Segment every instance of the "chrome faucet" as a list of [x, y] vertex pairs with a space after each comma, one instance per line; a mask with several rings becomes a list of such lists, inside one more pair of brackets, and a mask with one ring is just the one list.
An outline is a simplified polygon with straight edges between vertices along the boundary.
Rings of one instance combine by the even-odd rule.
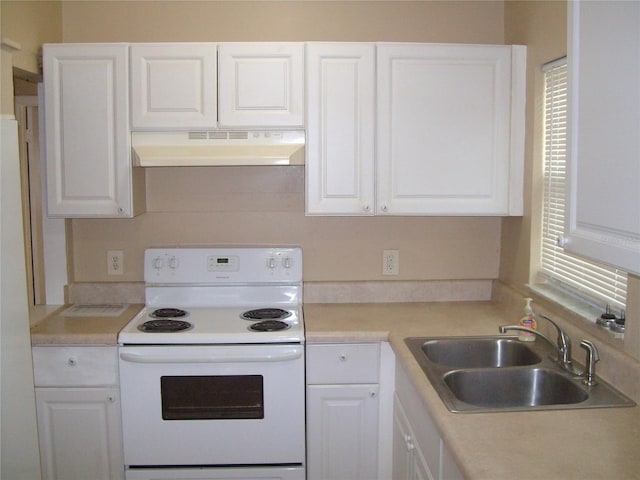
[[558, 324], [546, 315], [542, 314], [537, 314], [537, 316], [543, 318], [551, 323], [557, 329], [557, 339], [555, 343], [546, 336], [537, 330], [517, 325], [508, 325], [499, 327], [500, 333], [505, 333], [510, 330], [524, 331], [532, 333], [542, 338], [555, 348], [557, 355], [557, 363], [566, 371], [573, 375], [584, 377], [583, 383], [588, 386], [594, 386], [598, 383], [595, 380], [595, 364], [599, 359], [598, 351], [595, 345], [590, 341], [583, 339], [579, 345], [587, 351], [585, 371], [581, 372], [574, 367], [571, 357], [571, 340], [568, 334], [560, 328]]
[[557, 334], [557, 339], [555, 343], [546, 336], [537, 330], [515, 325], [499, 326], [500, 333], [505, 333], [510, 330], [526, 331], [534, 334], [544, 339], [556, 349], [557, 353], [557, 363], [566, 371], [574, 375], [580, 375], [584, 374], [576, 370], [572, 363], [571, 354], [571, 340], [567, 333], [562, 330], [557, 323], [547, 316], [543, 314], [536, 314], [536, 316], [543, 318], [551, 323], [556, 328]]
[[543, 314], [538, 314], [539, 317], [543, 318], [552, 324], [556, 328], [557, 334], [557, 347], [559, 352], [558, 361], [561, 365], [570, 367], [573, 369], [572, 365], [571, 354], [571, 340], [567, 333], [563, 330], [560, 327], [557, 323], [547, 316]]
[[599, 361], [599, 356], [598, 351], [595, 345], [591, 341], [587, 340], [581, 340], [580, 346], [584, 348], [587, 352], [586, 357], [584, 376], [585, 377], [582, 382], [587, 386], [591, 387], [597, 385], [595, 378], [595, 363]]

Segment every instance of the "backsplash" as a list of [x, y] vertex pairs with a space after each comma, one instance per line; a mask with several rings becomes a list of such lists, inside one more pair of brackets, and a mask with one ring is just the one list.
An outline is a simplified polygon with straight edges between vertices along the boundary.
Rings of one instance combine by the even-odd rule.
[[[491, 301], [492, 280], [453, 280], [451, 281], [397, 281], [343, 282], [304, 282], [304, 303], [384, 303], [413, 302], [472, 301]], [[115, 303], [144, 303], [144, 282], [81, 282], [68, 285], [68, 303], [96, 304]]]

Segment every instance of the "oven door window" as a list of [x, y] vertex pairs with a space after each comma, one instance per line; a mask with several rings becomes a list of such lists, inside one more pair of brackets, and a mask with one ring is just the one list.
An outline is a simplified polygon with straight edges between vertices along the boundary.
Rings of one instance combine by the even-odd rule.
[[229, 376], [161, 376], [162, 418], [166, 420], [204, 420], [247, 419], [264, 419], [263, 384], [263, 377], [259, 375], [233, 375]]

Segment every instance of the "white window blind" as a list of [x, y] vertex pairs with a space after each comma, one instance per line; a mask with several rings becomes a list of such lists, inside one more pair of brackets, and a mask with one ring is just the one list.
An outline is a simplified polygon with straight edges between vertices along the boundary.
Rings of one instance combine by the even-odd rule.
[[562, 288], [586, 297], [598, 304], [607, 304], [620, 309], [625, 309], [627, 290], [627, 273], [614, 268], [588, 261], [566, 253], [563, 248], [557, 245], [557, 240], [564, 232], [566, 139], [567, 117], [567, 70], [566, 59], [561, 59], [544, 66], [545, 88], [544, 95], [544, 206], [543, 218], [541, 264], [541, 274]]

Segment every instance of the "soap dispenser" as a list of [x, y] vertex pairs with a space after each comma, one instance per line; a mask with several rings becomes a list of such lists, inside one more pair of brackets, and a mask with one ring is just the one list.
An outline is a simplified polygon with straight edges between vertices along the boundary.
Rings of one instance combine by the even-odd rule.
[[[520, 319], [519, 324], [520, 326], [525, 327], [536, 330], [537, 325], [531, 305], [532, 299], [530, 298], [525, 298], [524, 316]], [[528, 342], [532, 342], [536, 340], [536, 335], [530, 332], [523, 331], [519, 331], [518, 337], [520, 341]]]

